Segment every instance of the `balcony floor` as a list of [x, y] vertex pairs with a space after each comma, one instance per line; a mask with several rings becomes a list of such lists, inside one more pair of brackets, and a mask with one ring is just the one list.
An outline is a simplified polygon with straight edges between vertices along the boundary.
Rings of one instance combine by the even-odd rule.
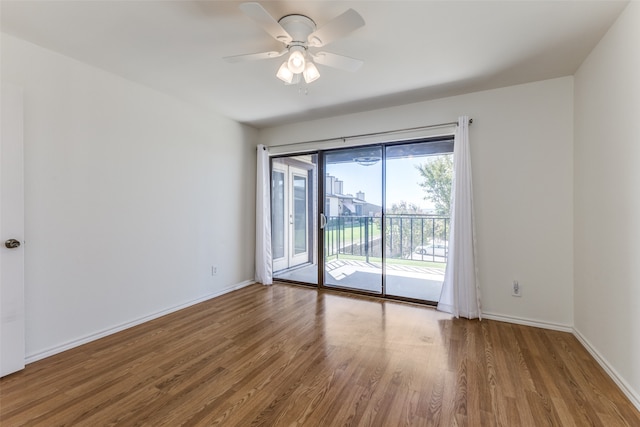
[[[386, 294], [390, 295], [435, 302], [439, 301], [444, 275], [444, 263], [442, 269], [438, 268], [391, 264], [387, 264], [386, 269]], [[328, 287], [336, 287], [361, 290], [379, 294], [381, 290], [381, 263], [339, 259], [328, 262], [326, 266], [326, 282]], [[282, 272], [275, 273], [274, 278], [289, 280], [306, 283], [317, 284], [317, 266], [309, 265], [304, 267]]]

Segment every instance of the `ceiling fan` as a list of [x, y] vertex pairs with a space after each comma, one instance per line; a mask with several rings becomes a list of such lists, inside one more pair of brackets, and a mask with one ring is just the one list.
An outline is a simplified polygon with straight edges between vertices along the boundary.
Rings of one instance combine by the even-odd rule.
[[323, 51], [312, 53], [310, 49], [320, 48], [344, 36], [365, 25], [364, 19], [354, 10], [350, 9], [318, 28], [313, 20], [305, 15], [297, 14], [292, 14], [284, 16], [278, 20], [274, 19], [258, 2], [247, 2], [240, 5], [242, 12], [253, 20], [275, 39], [284, 45], [284, 49], [280, 51], [273, 51], [224, 57], [224, 60], [231, 63], [276, 58], [289, 54], [288, 58], [277, 71], [276, 76], [287, 84], [297, 84], [304, 78], [305, 83], [311, 83], [319, 78], [320, 74], [314, 62], [323, 65], [353, 72], [357, 71], [362, 65], [363, 61], [345, 56]]

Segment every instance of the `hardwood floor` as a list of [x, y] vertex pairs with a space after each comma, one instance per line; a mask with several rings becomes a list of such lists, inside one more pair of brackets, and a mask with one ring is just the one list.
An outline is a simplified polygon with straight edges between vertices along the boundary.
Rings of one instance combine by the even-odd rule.
[[497, 322], [456, 319], [427, 307], [325, 292], [291, 285], [277, 284], [271, 287], [253, 285], [32, 364], [23, 371], [0, 380], [0, 423], [3, 427], [29, 425], [79, 425], [94, 426], [117, 425], [230, 425], [234, 426], [349, 425], [395, 426], [400, 425], [469, 426], [640, 426], [640, 414], [571, 334]]

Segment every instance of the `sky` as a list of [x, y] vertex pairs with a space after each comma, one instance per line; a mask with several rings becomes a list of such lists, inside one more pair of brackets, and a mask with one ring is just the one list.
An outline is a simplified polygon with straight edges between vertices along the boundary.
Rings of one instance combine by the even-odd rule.
[[[412, 158], [403, 158], [387, 159], [387, 207], [404, 200], [417, 205], [424, 209], [433, 208], [433, 204], [429, 201], [424, 200], [425, 192], [419, 184], [422, 180], [418, 171], [415, 166], [425, 161], [426, 157], [416, 157]], [[355, 195], [359, 191], [364, 191], [366, 202], [381, 205], [381, 176], [382, 170], [381, 161], [376, 164], [369, 166], [362, 166], [355, 163], [347, 163], [327, 164], [326, 172], [343, 181], [343, 193]]]

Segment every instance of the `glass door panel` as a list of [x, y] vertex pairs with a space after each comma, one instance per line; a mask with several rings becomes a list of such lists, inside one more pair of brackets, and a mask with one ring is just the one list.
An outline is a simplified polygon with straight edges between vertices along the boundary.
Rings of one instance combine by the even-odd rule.
[[272, 223], [272, 249], [274, 278], [312, 284], [317, 284], [318, 263], [317, 248], [317, 165], [317, 155], [313, 154], [272, 158], [272, 201], [271, 205]]
[[378, 294], [382, 293], [382, 223], [382, 148], [380, 146], [330, 151], [325, 156], [324, 214], [327, 221], [324, 230], [324, 286], [361, 290]]
[[272, 190], [271, 195], [272, 199], [271, 203], [272, 215], [272, 246], [273, 268], [275, 272], [287, 267], [287, 239], [288, 228], [286, 225], [287, 221], [286, 206], [287, 205], [286, 178], [287, 174], [286, 167], [274, 161], [272, 171]]
[[434, 302], [439, 300], [448, 255], [447, 244], [450, 225], [449, 212], [452, 172], [452, 152], [453, 147], [451, 142], [427, 142], [386, 146], [385, 238], [385, 290], [387, 295]]

